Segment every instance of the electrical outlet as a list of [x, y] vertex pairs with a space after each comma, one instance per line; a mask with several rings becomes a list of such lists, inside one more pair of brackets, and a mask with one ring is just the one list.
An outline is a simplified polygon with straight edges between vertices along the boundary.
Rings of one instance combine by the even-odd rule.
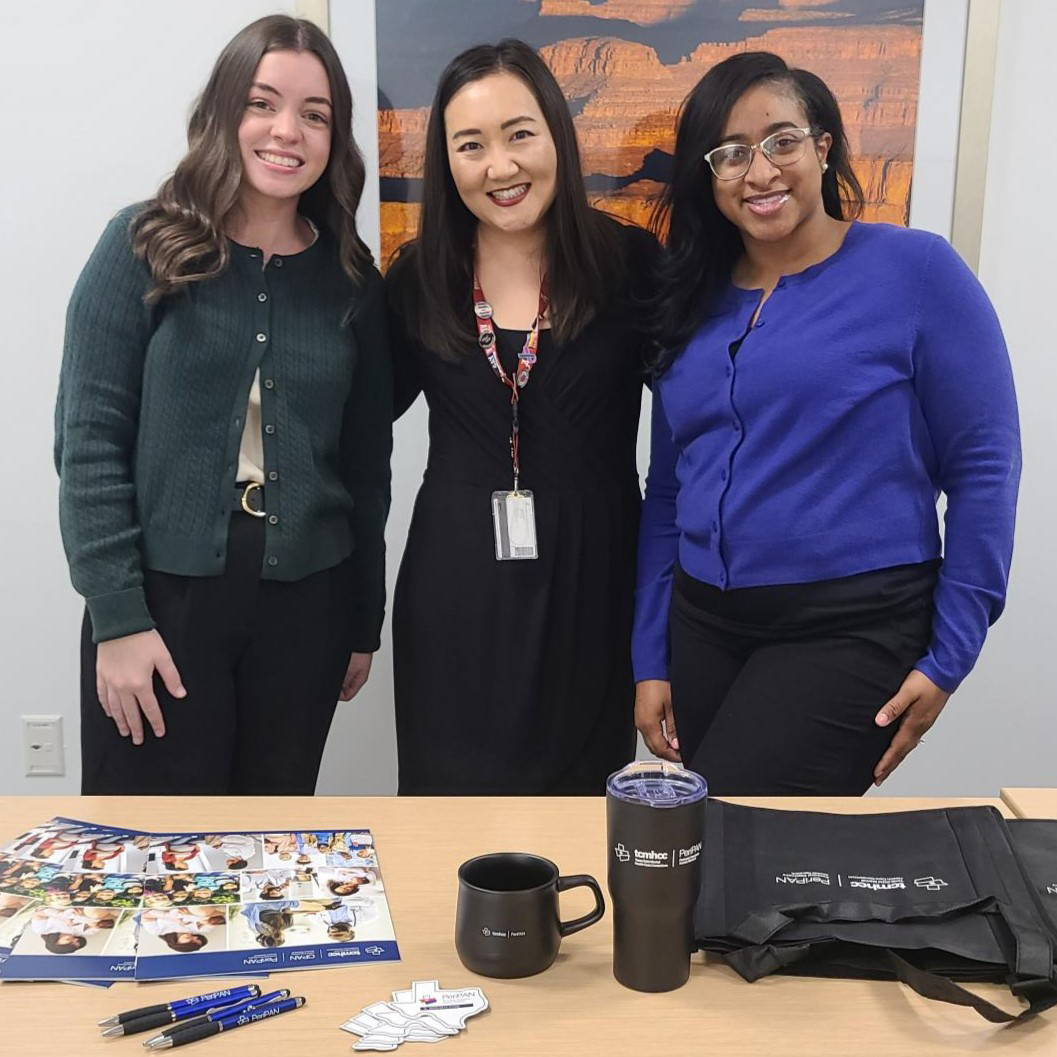
[[23, 752], [26, 776], [61, 776], [65, 774], [64, 748], [62, 726], [62, 717], [58, 715], [22, 715]]

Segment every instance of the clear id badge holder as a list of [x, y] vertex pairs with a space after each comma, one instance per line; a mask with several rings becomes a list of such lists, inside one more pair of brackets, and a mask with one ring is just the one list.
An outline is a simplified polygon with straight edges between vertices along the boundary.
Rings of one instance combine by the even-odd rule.
[[492, 495], [492, 507], [497, 561], [533, 559], [538, 558], [533, 492], [525, 490], [512, 491], [495, 491]]

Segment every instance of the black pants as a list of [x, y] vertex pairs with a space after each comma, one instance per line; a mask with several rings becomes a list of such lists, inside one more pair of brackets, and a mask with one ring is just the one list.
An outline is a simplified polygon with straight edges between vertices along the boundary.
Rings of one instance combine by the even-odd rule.
[[101, 708], [96, 691], [96, 653], [87, 612], [83, 623], [81, 658], [81, 742], [83, 794], [266, 795], [313, 795], [324, 747], [351, 650], [351, 583], [348, 562], [294, 582], [263, 581], [260, 574], [264, 550], [264, 521], [236, 512], [230, 520], [226, 571], [218, 577], [188, 577], [148, 571], [144, 576], [148, 607], [181, 676], [187, 695], [182, 701], [170, 697], [157, 675], [153, 685], [165, 719], [166, 734], [157, 739], [146, 722], [142, 746], [122, 737]]
[[672, 700], [683, 762], [708, 780], [710, 793], [718, 795], [861, 795], [871, 786], [874, 769], [897, 729], [876, 727], [874, 717], [926, 651], [931, 637], [933, 593], [939, 564], [929, 562], [814, 583], [722, 591], [676, 569], [670, 617]]

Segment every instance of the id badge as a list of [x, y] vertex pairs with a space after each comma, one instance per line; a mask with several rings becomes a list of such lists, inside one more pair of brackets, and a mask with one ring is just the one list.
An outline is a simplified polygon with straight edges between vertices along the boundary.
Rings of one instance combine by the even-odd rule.
[[517, 492], [497, 491], [492, 494], [492, 506], [497, 560], [534, 559], [538, 558], [533, 492], [522, 490]]

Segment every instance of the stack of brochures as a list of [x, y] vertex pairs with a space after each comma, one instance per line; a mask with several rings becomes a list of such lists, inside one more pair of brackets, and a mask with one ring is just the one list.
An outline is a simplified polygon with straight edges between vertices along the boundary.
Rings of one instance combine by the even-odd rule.
[[99, 982], [260, 973], [400, 959], [372, 835], [367, 830], [183, 833], [145, 833], [57, 817], [0, 847], [0, 978]]

